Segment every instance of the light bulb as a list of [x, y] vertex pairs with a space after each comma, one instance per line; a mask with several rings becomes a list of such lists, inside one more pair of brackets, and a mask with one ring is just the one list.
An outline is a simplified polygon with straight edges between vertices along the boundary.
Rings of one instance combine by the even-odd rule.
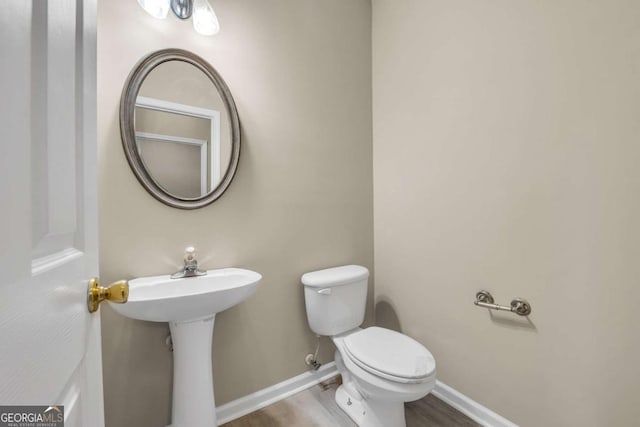
[[220, 26], [216, 15], [212, 7], [207, 0], [194, 0], [194, 8], [192, 18], [195, 31], [203, 35], [212, 35], [217, 34], [220, 30]]
[[166, 19], [170, 6], [170, 0], [138, 0], [139, 5], [148, 13], [155, 18], [162, 19]]

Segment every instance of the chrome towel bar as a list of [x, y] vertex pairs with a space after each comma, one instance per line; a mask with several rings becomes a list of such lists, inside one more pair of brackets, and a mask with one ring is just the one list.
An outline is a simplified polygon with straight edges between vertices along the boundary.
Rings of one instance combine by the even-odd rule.
[[525, 300], [520, 298], [516, 298], [511, 301], [510, 306], [495, 304], [493, 296], [487, 291], [482, 290], [476, 293], [476, 299], [473, 303], [477, 306], [494, 310], [509, 311], [521, 316], [527, 316], [531, 314], [531, 305]]

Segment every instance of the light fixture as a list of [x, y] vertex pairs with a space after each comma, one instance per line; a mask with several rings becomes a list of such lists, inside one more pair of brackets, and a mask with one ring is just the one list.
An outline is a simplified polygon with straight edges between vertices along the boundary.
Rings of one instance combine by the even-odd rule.
[[178, 18], [183, 19], [188, 19], [192, 15], [193, 9], [193, 2], [190, 0], [171, 0], [171, 9]]
[[196, 32], [203, 35], [213, 35], [218, 33], [220, 29], [219, 22], [211, 4], [206, 0], [137, 0], [140, 6], [152, 16], [159, 19], [166, 19], [170, 8], [176, 16], [181, 19], [187, 19], [193, 16], [193, 25]]
[[147, 12], [152, 16], [159, 19], [166, 19], [169, 9], [169, 0], [138, 0], [139, 5]]
[[195, 31], [204, 35], [213, 35], [218, 33], [220, 29], [220, 26], [216, 15], [212, 7], [207, 0], [194, 0], [193, 23]]

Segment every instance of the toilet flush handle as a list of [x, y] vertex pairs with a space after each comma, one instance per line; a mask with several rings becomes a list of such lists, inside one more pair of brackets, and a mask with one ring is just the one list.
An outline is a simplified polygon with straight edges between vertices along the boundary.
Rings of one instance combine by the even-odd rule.
[[318, 294], [326, 295], [330, 295], [331, 293], [331, 288], [324, 288], [317, 291]]

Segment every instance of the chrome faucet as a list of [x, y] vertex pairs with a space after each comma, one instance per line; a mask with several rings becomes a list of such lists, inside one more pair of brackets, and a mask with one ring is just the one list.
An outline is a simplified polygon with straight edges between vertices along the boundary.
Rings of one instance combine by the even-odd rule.
[[172, 279], [193, 277], [206, 275], [207, 272], [199, 269], [194, 247], [188, 247], [185, 249], [184, 260], [184, 267], [180, 270], [170, 276]]

